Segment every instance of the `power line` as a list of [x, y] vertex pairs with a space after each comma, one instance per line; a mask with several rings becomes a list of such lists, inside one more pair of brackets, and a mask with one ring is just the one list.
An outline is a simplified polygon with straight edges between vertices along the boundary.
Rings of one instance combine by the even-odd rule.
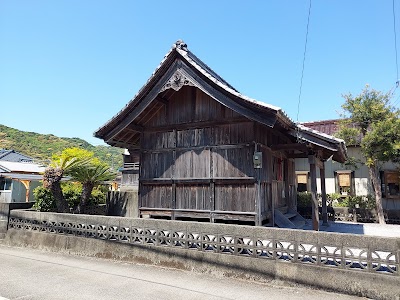
[[400, 102], [400, 95], [399, 95], [396, 100], [392, 103], [392, 106], [395, 107], [399, 101], [399, 105], [400, 104], [399, 100]]
[[[396, 23], [395, 4], [395, 0], [392, 0], [392, 4], [393, 24], [394, 44], [395, 53], [396, 73], [396, 81], [394, 85], [390, 91], [389, 92], [390, 96], [392, 97], [396, 94], [396, 90], [399, 86], [399, 76], [398, 59], [397, 42]], [[394, 101], [390, 100], [389, 103], [390, 105], [390, 101], [393, 107], [395, 107], [398, 102], [400, 98], [400, 94]]]
[[399, 85], [399, 77], [398, 58], [397, 43], [396, 24], [395, 5], [395, 0], [392, 0], [392, 4], [393, 22], [394, 42], [395, 48], [395, 52], [396, 70], [396, 89]]
[[301, 98], [302, 89], [304, 73], [305, 64], [307, 48], [308, 39], [309, 27], [310, 20], [311, 6], [311, 0], [309, 0], [309, 6], [307, 23], [306, 34], [305, 44], [304, 48], [303, 59], [301, 76], [299, 93], [298, 102], [297, 117], [296, 121], [298, 124], [299, 118], [299, 113]]

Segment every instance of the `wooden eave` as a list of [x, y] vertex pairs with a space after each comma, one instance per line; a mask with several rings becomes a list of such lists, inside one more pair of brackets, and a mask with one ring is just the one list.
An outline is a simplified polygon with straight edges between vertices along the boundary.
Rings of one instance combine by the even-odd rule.
[[125, 106], [125, 107], [94, 133], [94, 136], [99, 138], [104, 139], [105, 135], [109, 133], [112, 129], [119, 124], [136, 108], [139, 103], [139, 100], [146, 96], [150, 90], [160, 78], [165, 71], [176, 57], [177, 53], [171, 50], [165, 57], [159, 66], [146, 83], [139, 91]]
[[333, 160], [343, 163], [347, 160], [347, 150], [344, 141], [328, 135], [324, 134], [301, 125], [297, 125], [296, 130], [290, 130], [289, 133], [292, 137], [297, 139], [300, 143], [307, 144], [310, 149], [313, 153], [320, 153], [320, 158], [325, 160], [332, 156]]

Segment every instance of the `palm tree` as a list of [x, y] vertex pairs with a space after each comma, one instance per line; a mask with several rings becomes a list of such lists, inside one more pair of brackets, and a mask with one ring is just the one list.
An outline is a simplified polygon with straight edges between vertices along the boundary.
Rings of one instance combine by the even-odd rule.
[[62, 177], [70, 172], [79, 165], [83, 162], [75, 157], [61, 157], [57, 160], [52, 162], [49, 167], [46, 168], [43, 177], [43, 186], [51, 191], [56, 203], [57, 212], [61, 212], [64, 213], [69, 212], [69, 207], [67, 202], [64, 197], [61, 187], [61, 181]]
[[80, 202], [77, 208], [77, 213], [82, 213], [84, 208], [87, 204], [91, 195], [93, 188], [104, 181], [108, 181], [114, 179], [116, 175], [114, 172], [110, 171], [109, 167], [103, 164], [99, 164], [91, 166], [88, 167], [74, 168], [70, 174], [73, 179], [81, 183], [82, 183], [82, 192]]

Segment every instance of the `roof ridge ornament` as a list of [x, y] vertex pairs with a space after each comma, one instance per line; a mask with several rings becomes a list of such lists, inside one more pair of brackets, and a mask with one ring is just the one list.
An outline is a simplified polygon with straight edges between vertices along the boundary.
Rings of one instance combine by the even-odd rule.
[[187, 45], [183, 40], [179, 39], [173, 44], [173, 48], [179, 49], [181, 50], [188, 51], [187, 46]]

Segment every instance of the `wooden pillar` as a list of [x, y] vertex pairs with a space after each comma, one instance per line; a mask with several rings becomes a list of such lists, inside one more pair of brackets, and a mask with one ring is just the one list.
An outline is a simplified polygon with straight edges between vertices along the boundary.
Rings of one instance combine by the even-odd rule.
[[[142, 218], [141, 208], [143, 207], [143, 183], [142, 185], [141, 180], [143, 177], [143, 167], [142, 165], [144, 161], [143, 156], [144, 158], [143, 145], [144, 138], [144, 134], [143, 130], [140, 134], [140, 142], [141, 140], [139, 151], [139, 166], [138, 185], [138, 217], [141, 218]], [[129, 148], [129, 152], [131, 151]]]
[[262, 215], [261, 206], [261, 188], [260, 173], [261, 169], [255, 169], [256, 177], [257, 175], [256, 190], [256, 216], [255, 225], [258, 226], [262, 226], [262, 220], [261, 213]]
[[326, 187], [325, 168], [325, 164], [326, 163], [322, 162], [320, 169], [321, 188], [322, 198], [322, 221], [323, 221], [322, 225], [327, 226], [328, 226], [328, 222], [327, 205]]
[[[213, 223], [215, 222], [214, 216], [215, 206], [215, 184], [213, 179], [214, 177], [214, 170], [213, 163], [214, 165], [213, 158], [213, 150], [211, 147], [209, 151], [210, 155], [210, 180], [210, 222]], [[213, 128], [212, 131], [214, 134]]]
[[315, 155], [309, 155], [308, 158], [310, 166], [310, 176], [311, 186], [312, 206], [312, 218], [313, 230], [318, 231], [319, 229], [319, 218], [318, 205], [317, 190], [317, 186], [316, 165], [316, 159]]
[[[262, 157], [261, 160], [261, 165], [256, 165], [254, 161], [253, 160], [254, 168], [254, 173], [256, 180], [255, 186], [256, 190], [255, 201], [255, 211], [256, 215], [255, 220], [255, 226], [262, 226], [262, 222], [261, 213], [262, 215], [261, 208], [261, 175], [262, 161]], [[257, 142], [254, 142], [254, 156], [259, 151]]]
[[285, 192], [285, 198], [286, 204], [289, 208], [293, 208], [293, 206], [291, 202], [290, 196], [291, 192], [290, 194], [289, 175], [288, 177], [289, 171], [288, 160], [286, 159], [282, 159], [281, 162], [282, 163], [284, 164], [283, 173], [283, 177]]
[[171, 203], [171, 220], [175, 220], [176, 219], [175, 215], [176, 205], [176, 184], [174, 180], [175, 176], [175, 172], [176, 172], [175, 168], [176, 160], [176, 154], [177, 136], [177, 130], [175, 129], [173, 129], [173, 133], [174, 137], [173, 147], [176, 148], [172, 151], [173, 159], [172, 171], [171, 174], [172, 184]]
[[25, 194], [26, 198], [26, 202], [29, 202], [30, 185], [30, 180], [20, 180], [20, 181], [24, 186], [26, 189], [26, 196]]

